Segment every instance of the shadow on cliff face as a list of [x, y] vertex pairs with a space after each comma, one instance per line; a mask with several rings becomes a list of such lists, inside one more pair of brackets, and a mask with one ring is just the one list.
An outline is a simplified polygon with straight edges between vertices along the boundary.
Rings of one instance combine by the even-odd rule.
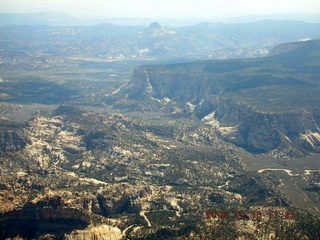
[[16, 218], [18, 219], [9, 219], [0, 221], [0, 229], [1, 227], [0, 235], [0, 239], [4, 239], [13, 238], [19, 236], [25, 239], [32, 239], [40, 237], [42, 235], [54, 235], [56, 239], [61, 239], [65, 234], [69, 234], [75, 229], [83, 230], [89, 225], [82, 221], [70, 219], [57, 219], [49, 220], [31, 219], [25, 218], [27, 219], [22, 219]]
[[90, 218], [87, 214], [80, 210], [63, 204], [63, 199], [56, 197], [55, 198], [49, 199], [35, 203], [29, 202], [21, 209], [4, 213], [0, 215], [0, 239], [13, 238], [17, 236], [28, 239], [38, 238], [42, 235], [52, 235], [57, 239], [61, 239], [66, 234], [70, 233], [75, 229], [84, 229], [90, 224]]

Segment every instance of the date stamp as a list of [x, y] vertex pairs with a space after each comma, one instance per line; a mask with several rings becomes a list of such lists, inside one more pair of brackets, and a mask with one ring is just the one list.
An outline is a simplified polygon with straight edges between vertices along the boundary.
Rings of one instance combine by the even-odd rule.
[[243, 210], [230, 211], [220, 210], [207, 210], [205, 214], [205, 219], [227, 219], [231, 218], [241, 220], [239, 219], [254, 220], [265, 219], [269, 220], [274, 219], [281, 219], [294, 220], [295, 218], [295, 211], [293, 210], [281, 211], [270, 209], [266, 211], [256, 210], [247, 211]]

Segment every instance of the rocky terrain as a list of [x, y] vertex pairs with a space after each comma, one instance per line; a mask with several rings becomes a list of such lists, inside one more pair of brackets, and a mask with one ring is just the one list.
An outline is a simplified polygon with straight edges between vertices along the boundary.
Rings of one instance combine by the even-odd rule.
[[[106, 24], [94, 26], [64, 27], [54, 26], [0, 26], [0, 239], [233, 239], [319, 239], [320, 194], [319, 189], [319, 98], [319, 41], [308, 41], [281, 45], [274, 48], [267, 57], [178, 63], [181, 59], [247, 57], [266, 55], [268, 50], [278, 42], [318, 36], [319, 24], [311, 25], [299, 22], [277, 22], [278, 31], [268, 29], [275, 22], [263, 21], [258, 23], [234, 25], [202, 23], [196, 26], [175, 29], [154, 23], [147, 27], [122, 27]], [[149, 65], [166, 61], [176, 64]]]
[[[210, 184], [221, 185], [228, 176], [227, 172], [241, 170], [241, 165], [234, 159], [230, 159], [230, 163], [219, 164], [224, 158], [223, 153], [215, 152], [204, 145], [218, 141], [216, 136], [197, 128], [183, 129], [191, 132], [196, 131], [190, 141], [181, 128], [176, 140], [171, 132], [156, 126], [151, 126], [128, 119], [118, 114], [100, 115], [82, 112], [71, 107], [61, 107], [47, 117], [37, 116], [26, 125], [18, 125], [2, 138], [3, 153], [1, 159], [1, 230], [1, 238], [19, 236], [30, 238], [45, 234], [57, 238], [74, 239], [79, 236], [106, 239], [119, 239], [126, 234], [125, 230], [133, 220], [138, 235], [144, 225], [150, 227], [156, 223], [157, 216], [146, 217], [145, 212], [152, 212], [160, 207], [165, 213], [167, 208], [178, 216], [182, 210], [176, 197], [176, 191], [172, 184], [192, 187]], [[206, 179], [197, 178], [197, 172], [205, 166], [209, 168]], [[189, 148], [190, 156], [183, 153], [184, 141], [196, 146]], [[186, 161], [189, 166], [188, 171], [181, 171], [179, 161]], [[197, 142], [204, 142], [203, 148], [207, 148], [208, 153], [198, 151]], [[22, 220], [12, 228], [8, 227], [18, 219]], [[205, 158], [198, 163], [197, 155]], [[9, 125], [9, 121], [4, 121], [2, 125]], [[212, 172], [218, 175], [211, 179]], [[135, 225], [141, 221], [141, 227]], [[195, 179], [191, 184], [188, 179]], [[73, 228], [81, 230], [73, 232]], [[209, 164], [216, 161], [216, 165]], [[174, 177], [178, 172], [179, 176]]]
[[[42, 62], [43, 67], [48, 67], [52, 61], [58, 61], [57, 57], [69, 57], [63, 61], [73, 59], [109, 61], [162, 60], [188, 61], [196, 59], [220, 59], [265, 56], [271, 48], [279, 43], [297, 41], [304, 39], [316, 39], [320, 37], [319, 33], [320, 25], [295, 21], [265, 20], [260, 22], [237, 24], [211, 23], [202, 22], [196, 25], [176, 28], [164, 27], [152, 22], [149, 27], [139, 26], [119, 26], [107, 23], [90, 26], [67, 26], [33, 25], [6, 25], [0, 26], [0, 51], [20, 52], [39, 55], [37, 62]], [[42, 61], [43, 55], [52, 57], [47, 63]], [[24, 22], [29, 21], [30, 16]]]
[[[281, 45], [271, 52], [271, 57], [243, 60], [208, 61], [180, 64], [153, 66], [143, 66], [135, 70], [129, 83], [111, 95], [109, 99], [116, 99], [120, 96], [118, 105], [136, 109], [146, 108], [153, 109], [164, 105], [173, 117], [177, 112], [187, 115], [194, 115], [217, 130], [222, 138], [248, 150], [255, 153], [264, 153], [274, 157], [300, 157], [305, 155], [309, 152], [319, 153], [319, 103], [315, 92], [319, 87], [319, 66], [316, 60], [319, 53], [319, 40], [293, 44]], [[305, 73], [297, 72], [304, 67], [308, 69]], [[133, 100], [137, 100], [141, 103], [129, 104]], [[126, 104], [123, 99], [128, 99]]]
[[[263, 209], [262, 204], [269, 203], [265, 211], [265, 217], [270, 208], [284, 211], [290, 204], [274, 187], [277, 183], [269, 174], [245, 173], [245, 167], [235, 154], [233, 148], [220, 140], [210, 125], [199, 126], [180, 122], [169, 123], [165, 126], [137, 121], [115, 113], [103, 114], [82, 111], [73, 107], [64, 106], [57, 109], [48, 116], [38, 115], [24, 125], [17, 125], [12, 131], [12, 141], [1, 140], [9, 146], [1, 156], [0, 164], [1, 178], [0, 194], [1, 208], [0, 222], [1, 228], [1, 239], [18, 236], [22, 239], [125, 239], [142, 239], [146, 238], [155, 239], [166, 236], [170, 239], [197, 239], [210, 238], [213, 225], [219, 227], [215, 234], [219, 235], [227, 228], [231, 228], [230, 235], [247, 236], [254, 237], [259, 228], [254, 218], [249, 218], [241, 232], [232, 226], [236, 219], [233, 213], [241, 207], [248, 213], [257, 207]], [[230, 212], [230, 218], [221, 221], [205, 220], [206, 212], [210, 209], [219, 209]], [[279, 234], [276, 222], [271, 224], [277, 229], [266, 231], [264, 236]], [[298, 218], [295, 223], [291, 222], [285, 229], [289, 230], [300, 222]]]

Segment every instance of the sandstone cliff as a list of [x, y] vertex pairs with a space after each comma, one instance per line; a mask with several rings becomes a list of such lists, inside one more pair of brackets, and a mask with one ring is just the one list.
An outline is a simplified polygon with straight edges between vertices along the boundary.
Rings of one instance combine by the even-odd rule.
[[279, 45], [270, 53], [270, 57], [263, 58], [219, 61], [200, 61], [190, 63], [140, 67], [135, 70], [128, 84], [113, 93], [113, 101], [121, 101], [123, 106], [129, 101], [135, 100], [140, 109], [164, 109], [173, 116], [178, 113], [195, 117], [199, 119], [207, 118], [218, 123], [221, 137], [253, 153], [267, 153], [275, 157], [295, 157], [302, 156], [310, 152], [320, 152], [319, 107], [320, 103], [316, 95], [320, 89], [319, 78], [319, 64], [316, 57], [320, 54], [320, 41], [309, 41]]
[[215, 111], [214, 117], [220, 124], [218, 130], [223, 138], [254, 153], [264, 153], [268, 152], [272, 156], [282, 156], [293, 157], [302, 156], [308, 152], [320, 152], [320, 133], [315, 114], [303, 110], [291, 113], [265, 113], [256, 111], [244, 106], [239, 105], [226, 101], [221, 101]]
[[65, 240], [97, 240], [95, 239], [102, 240], [118, 240], [122, 239], [123, 236], [121, 230], [118, 228], [106, 225], [101, 225], [95, 227], [93, 226], [88, 228], [84, 230], [75, 230], [73, 231], [69, 234], [65, 234], [63, 238]]

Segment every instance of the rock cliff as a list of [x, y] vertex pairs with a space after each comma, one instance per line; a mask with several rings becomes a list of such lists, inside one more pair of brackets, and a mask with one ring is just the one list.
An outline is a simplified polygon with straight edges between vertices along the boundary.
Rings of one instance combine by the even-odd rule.
[[315, 113], [308, 112], [303, 110], [290, 113], [267, 113], [255, 111], [245, 106], [237, 105], [227, 101], [221, 101], [215, 110], [214, 117], [219, 123], [217, 128], [223, 138], [254, 153], [265, 153], [269, 152], [270, 156], [278, 157], [282, 156], [293, 157], [302, 156], [309, 152], [320, 152], [320, 134], [317, 118]]
[[320, 54], [320, 41], [309, 41], [297, 43], [283, 44], [271, 51], [270, 56], [265, 58], [216, 61], [202, 61], [180, 64], [152, 66], [142, 66], [135, 70], [128, 84], [112, 94], [113, 101], [121, 100], [123, 105], [125, 100], [136, 100], [141, 107], [152, 106], [153, 109], [165, 109], [173, 115], [178, 112], [188, 116], [194, 116], [200, 119], [206, 118], [218, 123], [220, 135], [225, 139], [253, 153], [267, 153], [274, 157], [279, 156], [293, 157], [302, 156], [310, 152], [320, 152], [319, 107], [320, 103], [316, 95], [320, 89], [318, 68], [320, 67], [316, 57]]
[[73, 231], [69, 234], [65, 234], [63, 238], [63, 240], [93, 240], [97, 239], [102, 240], [118, 240], [122, 239], [123, 236], [121, 230], [118, 228], [107, 225], [99, 225], [101, 226], [91, 227], [86, 228], [88, 229], [82, 230], [75, 230]]
[[138, 187], [127, 184], [115, 184], [103, 187], [95, 193], [86, 192], [85, 196], [65, 191], [52, 191], [48, 188], [41, 192], [33, 199], [24, 203], [20, 201], [19, 206], [8, 208], [18, 199], [7, 192], [7, 199], [0, 197], [1, 204], [6, 205], [7, 209], [1, 209], [0, 216], [0, 238], [20, 236], [24, 239], [29, 239], [38, 238], [44, 234], [50, 235], [54, 239], [75, 239], [79, 240], [84, 239], [121, 239], [123, 235], [122, 231], [118, 228], [107, 224], [100, 224], [95, 219], [95, 226], [92, 225], [93, 218], [97, 219], [102, 218], [105, 222], [112, 214], [131, 213], [139, 214], [148, 197], [152, 195], [152, 187], [148, 186], [144, 187]]
[[0, 238], [9, 237], [21, 236], [24, 238], [30, 239], [39, 237], [43, 232], [51, 234], [59, 238], [66, 232], [70, 232], [74, 229], [84, 229], [90, 222], [90, 216], [82, 209], [65, 203], [65, 199], [60, 196], [49, 196], [45, 196], [26, 203], [21, 209], [17, 209], [7, 212], [2, 212], [0, 219], [0, 228], [2, 229], [0, 232]]

